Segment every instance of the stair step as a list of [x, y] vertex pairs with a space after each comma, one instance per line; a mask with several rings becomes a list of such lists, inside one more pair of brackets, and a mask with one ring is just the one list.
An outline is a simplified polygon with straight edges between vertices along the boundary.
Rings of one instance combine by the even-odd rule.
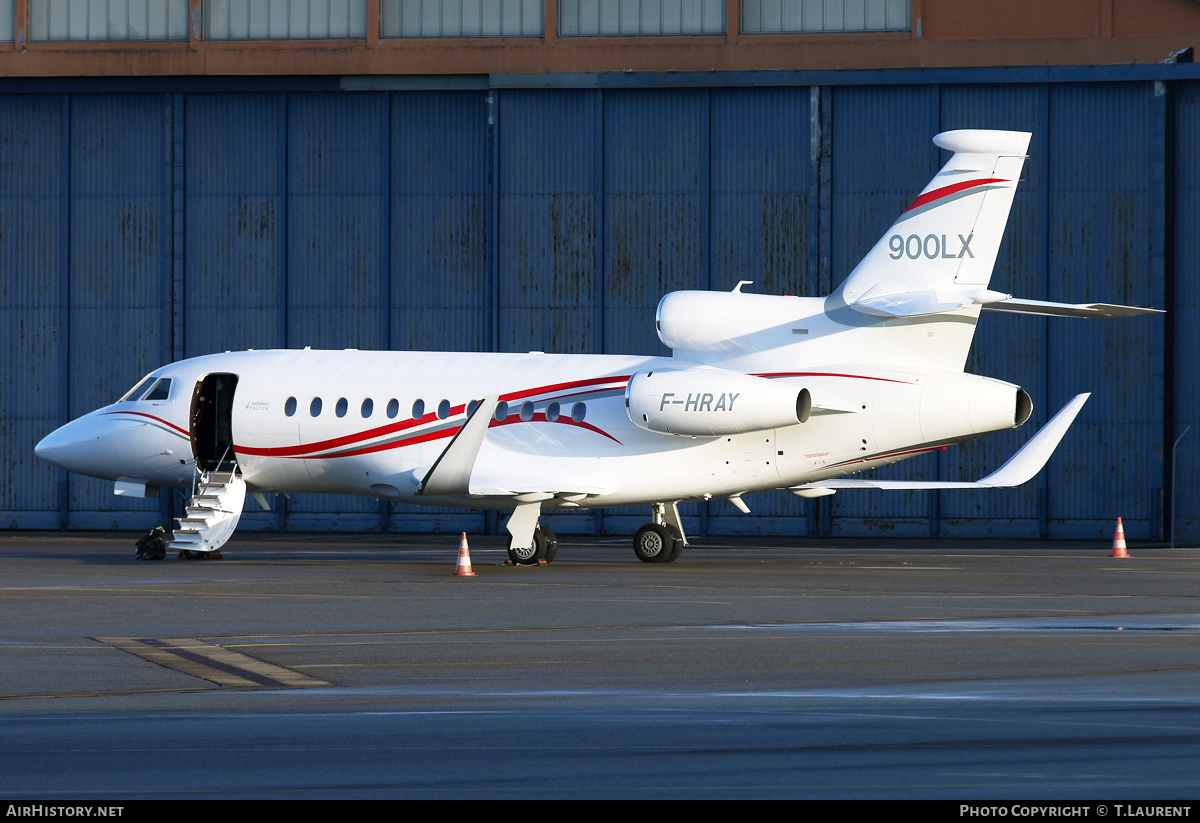
[[228, 540], [240, 517], [245, 497], [245, 483], [234, 471], [209, 472], [200, 477], [193, 497], [186, 509], [185, 515], [177, 521], [179, 528], [172, 536], [169, 547], [181, 551], [181, 557], [188, 556], [220, 557], [219, 548]]

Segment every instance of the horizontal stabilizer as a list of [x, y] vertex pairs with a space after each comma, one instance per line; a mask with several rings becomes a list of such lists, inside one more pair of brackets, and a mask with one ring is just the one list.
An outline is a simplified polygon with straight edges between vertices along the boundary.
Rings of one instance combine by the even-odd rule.
[[1158, 309], [1100, 303], [1076, 304], [1049, 302], [1018, 298], [1010, 298], [984, 305], [982, 310], [987, 311], [1052, 316], [1094, 318], [1112, 318], [1136, 316], [1164, 312]]
[[987, 304], [1006, 299], [1011, 296], [984, 288], [968, 289], [917, 290], [912, 291], [896, 290], [887, 286], [875, 286], [850, 306], [861, 312], [883, 317], [911, 317], [929, 315], [958, 310], [976, 303]]
[[467, 494], [474, 465], [499, 399], [499, 395], [491, 395], [483, 400], [468, 418], [424, 477], [417, 492], [422, 495]]
[[1045, 465], [1088, 398], [1091, 394], [1085, 393], [1076, 396], [1067, 404], [1023, 447], [1006, 462], [1001, 468], [978, 481], [957, 482], [953, 481], [902, 481], [851, 479], [832, 479], [793, 487], [792, 491], [810, 489], [888, 489], [921, 490], [991, 488], [1013, 487], [1023, 484], [1034, 477]]
[[872, 297], [858, 300], [851, 307], [868, 314], [887, 317], [897, 317], [920, 316], [956, 310], [973, 302], [968, 298], [965, 302], [960, 300], [941, 300], [935, 291], [920, 291]]

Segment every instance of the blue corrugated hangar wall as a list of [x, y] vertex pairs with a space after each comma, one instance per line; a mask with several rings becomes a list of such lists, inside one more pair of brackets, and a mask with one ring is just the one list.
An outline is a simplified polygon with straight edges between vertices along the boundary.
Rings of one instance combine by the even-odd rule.
[[[984, 314], [968, 370], [1025, 385], [1038, 404], [1031, 426], [891, 466], [892, 477], [971, 478], [997, 466], [1072, 394], [1091, 390], [1093, 397], [1046, 472], [1021, 489], [982, 493], [842, 493], [808, 502], [783, 492], [749, 498], [750, 516], [721, 501], [684, 508], [693, 533], [726, 534], [1090, 537], [1109, 535], [1119, 514], [1132, 538], [1161, 536], [1174, 435], [1192, 423], [1178, 462], [1179, 536], [1200, 538], [1200, 437], [1195, 378], [1200, 346], [1200, 80], [1137, 76], [1133, 69], [1038, 79], [1015, 73], [912, 73], [908, 85], [884, 74], [855, 83], [853, 74], [793, 79], [711, 75], [689, 87], [675, 78], [616, 77], [573, 88], [518, 88], [492, 77], [473, 88], [347, 90], [335, 80], [146, 82], [54, 81], [0, 85], [0, 308], [6, 351], [0, 386], [0, 506], [12, 528], [144, 528], [156, 523], [175, 502], [114, 498], [110, 484], [53, 471], [32, 456], [34, 443], [57, 424], [114, 400], [148, 370], [173, 359], [238, 348], [300, 347], [666, 353], [654, 331], [654, 308], [662, 293], [678, 289], [728, 289], [743, 278], [765, 293], [824, 294], [837, 285], [934, 173], [943, 158], [929, 138], [941, 130], [971, 127], [1032, 130], [1031, 154], [992, 286], [1022, 296], [1062, 301], [1108, 301], [1169, 308], [1167, 317], [1097, 322]], [[496, 517], [333, 496], [298, 496], [242, 518], [250, 529], [495, 530]], [[557, 531], [628, 532], [647, 519], [640, 509], [550, 516]]]

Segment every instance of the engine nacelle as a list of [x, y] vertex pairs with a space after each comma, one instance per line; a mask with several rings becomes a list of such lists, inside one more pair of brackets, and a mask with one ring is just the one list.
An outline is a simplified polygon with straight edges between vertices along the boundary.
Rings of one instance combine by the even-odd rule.
[[807, 421], [812, 407], [810, 391], [778, 381], [731, 371], [706, 369], [670, 369], [636, 373], [630, 378], [625, 395], [628, 415], [634, 424], [648, 431], [683, 436], [720, 436], [783, 427]]

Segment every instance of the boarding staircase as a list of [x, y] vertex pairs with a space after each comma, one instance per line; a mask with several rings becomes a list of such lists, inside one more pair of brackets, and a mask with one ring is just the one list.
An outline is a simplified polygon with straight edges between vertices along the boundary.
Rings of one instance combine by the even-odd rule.
[[168, 546], [179, 551], [181, 557], [220, 557], [219, 549], [226, 543], [235, 530], [244, 506], [246, 490], [246, 484], [235, 468], [231, 471], [211, 471], [200, 474], [195, 486], [195, 493]]

